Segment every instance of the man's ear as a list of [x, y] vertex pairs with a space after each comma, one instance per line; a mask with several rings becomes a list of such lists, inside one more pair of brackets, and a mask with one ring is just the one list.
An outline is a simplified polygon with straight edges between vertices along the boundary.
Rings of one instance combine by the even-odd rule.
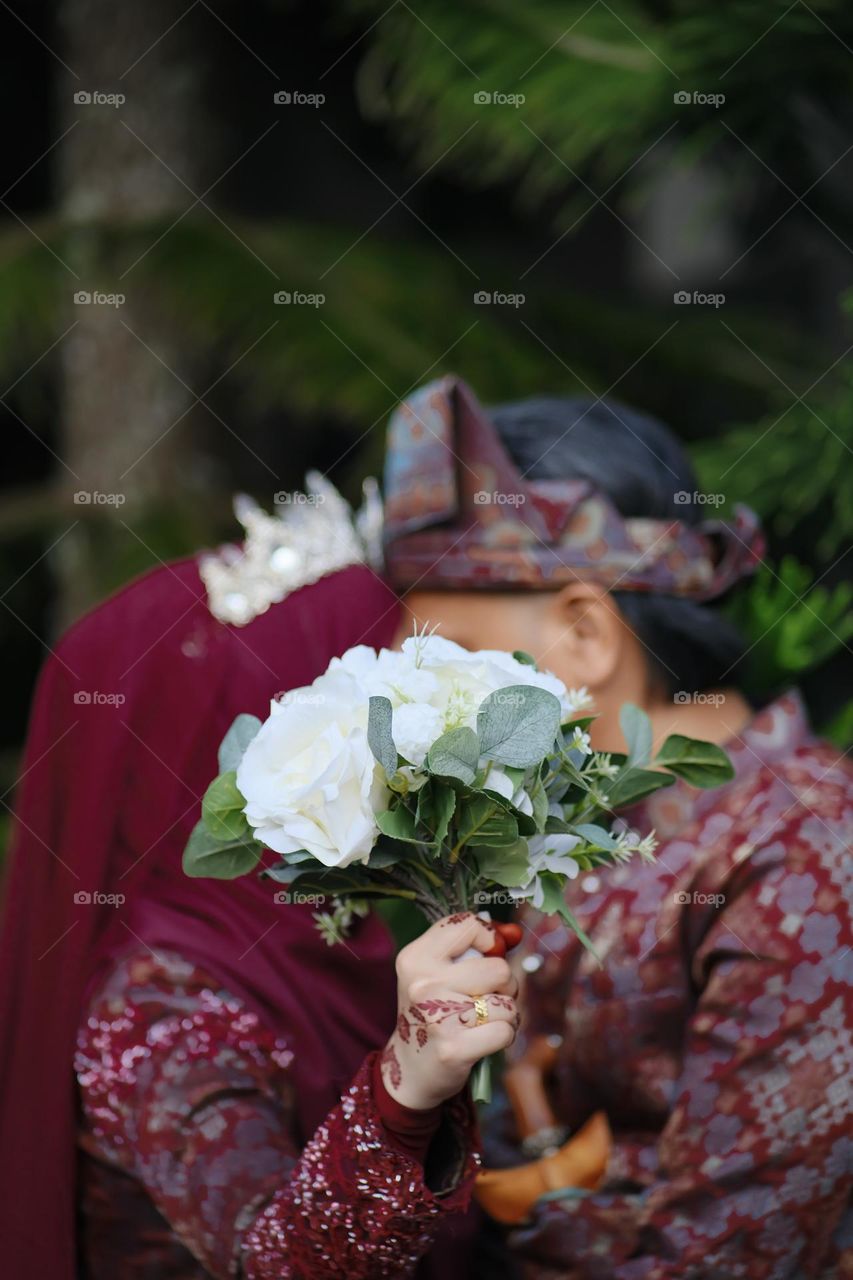
[[550, 647], [563, 658], [560, 666], [578, 673], [577, 682], [588, 685], [593, 690], [609, 683], [616, 673], [625, 648], [625, 625], [615, 605], [605, 590], [593, 583], [575, 582], [564, 586], [550, 601], [550, 621], [555, 639]]

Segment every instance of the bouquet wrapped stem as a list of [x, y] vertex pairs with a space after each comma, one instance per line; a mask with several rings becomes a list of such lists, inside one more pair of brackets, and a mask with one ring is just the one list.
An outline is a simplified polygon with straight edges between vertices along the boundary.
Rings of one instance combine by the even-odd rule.
[[[629, 704], [621, 712], [625, 753], [602, 753], [591, 748], [586, 690], [569, 690], [525, 653], [471, 652], [433, 635], [415, 634], [399, 652], [359, 647], [334, 660], [314, 684], [273, 701], [267, 721], [239, 715], [219, 749], [220, 775], [210, 784], [183, 859], [187, 875], [230, 878], [257, 870], [277, 883], [283, 903], [319, 902], [330, 907], [315, 917], [328, 942], [334, 941], [372, 899], [395, 898], [411, 901], [430, 923], [452, 914], [528, 902], [544, 913], [557, 913], [591, 947], [566, 902], [565, 885], [581, 871], [654, 855], [655, 838], [613, 826], [617, 811], [679, 778], [705, 788], [730, 779], [731, 763], [719, 747], [672, 734], [652, 759], [652, 731], [647, 715]], [[489, 1096], [488, 1064], [482, 1064], [473, 1083], [476, 1098]], [[269, 863], [266, 849], [280, 856]]]

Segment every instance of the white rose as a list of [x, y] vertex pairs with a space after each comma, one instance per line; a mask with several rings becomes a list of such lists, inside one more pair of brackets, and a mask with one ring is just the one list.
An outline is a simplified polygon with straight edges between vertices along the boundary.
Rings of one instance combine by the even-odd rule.
[[311, 687], [290, 691], [283, 701], [272, 704], [270, 716], [249, 745], [237, 770], [237, 786], [246, 799], [245, 814], [258, 840], [277, 853], [290, 853], [304, 849], [328, 867], [342, 867], [367, 859], [378, 835], [374, 813], [387, 807], [387, 793], [366, 738], [368, 703], [357, 680], [344, 670], [332, 670], [317, 679]]

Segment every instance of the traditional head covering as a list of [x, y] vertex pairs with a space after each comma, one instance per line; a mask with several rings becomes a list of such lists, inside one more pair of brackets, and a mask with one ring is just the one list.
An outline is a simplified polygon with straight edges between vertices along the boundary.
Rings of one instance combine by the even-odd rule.
[[607, 497], [586, 480], [529, 480], [519, 472], [493, 424], [465, 382], [448, 375], [419, 389], [396, 410], [390, 421], [385, 470], [385, 552], [388, 577], [396, 587], [550, 589], [578, 579], [592, 580], [611, 589], [658, 592], [707, 600], [724, 593], [734, 582], [753, 572], [763, 555], [764, 541], [756, 515], [745, 506], [736, 506], [732, 521], [709, 520], [693, 526], [677, 520], [624, 517]]
[[362, 919], [344, 945], [329, 948], [318, 935], [309, 906], [275, 904], [273, 883], [250, 875], [228, 883], [184, 877], [180, 857], [207, 785], [217, 772], [217, 746], [237, 712], [266, 716], [273, 693], [311, 682], [338, 653], [355, 644], [388, 645], [398, 618], [399, 602], [370, 568], [353, 566], [296, 591], [241, 628], [219, 621], [210, 610], [194, 559], [159, 568], [137, 580], [77, 623], [56, 646], [38, 680], [18, 795], [0, 953], [0, 1164], [6, 1184], [0, 1193], [0, 1231], [5, 1269], [18, 1280], [73, 1280], [76, 1116], [72, 1056], [88, 988], [119, 953], [140, 946], [170, 948], [206, 969], [297, 1049], [292, 1068], [304, 1138], [310, 1135], [346, 1087], [367, 1051], [382, 1044], [394, 1023], [396, 1001], [392, 940], [378, 917]]

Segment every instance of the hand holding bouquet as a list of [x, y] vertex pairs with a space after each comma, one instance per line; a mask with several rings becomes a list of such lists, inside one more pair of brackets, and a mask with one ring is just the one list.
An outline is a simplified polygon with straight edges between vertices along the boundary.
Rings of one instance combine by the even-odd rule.
[[[591, 750], [586, 690], [569, 690], [522, 652], [470, 651], [442, 638], [421, 633], [405, 641], [400, 652], [357, 647], [335, 659], [313, 684], [274, 699], [266, 722], [239, 715], [220, 746], [220, 775], [210, 784], [183, 859], [188, 875], [233, 878], [258, 868], [285, 888], [293, 902], [315, 896], [338, 903], [333, 914], [318, 913], [318, 922], [332, 942], [349, 916], [370, 897], [401, 898], [415, 903], [429, 922], [499, 902], [528, 900], [545, 913], [556, 912], [589, 945], [564, 899], [564, 886], [582, 870], [654, 853], [654, 836], [609, 830], [614, 812], [680, 777], [700, 787], [717, 785], [733, 776], [730, 762], [720, 747], [674, 735], [666, 740], [650, 768], [652, 735], [647, 715], [627, 704], [620, 715], [627, 751], [616, 756]], [[274, 863], [263, 862], [265, 848], [281, 856]], [[486, 1079], [475, 1083], [475, 1095], [487, 1092]]]

